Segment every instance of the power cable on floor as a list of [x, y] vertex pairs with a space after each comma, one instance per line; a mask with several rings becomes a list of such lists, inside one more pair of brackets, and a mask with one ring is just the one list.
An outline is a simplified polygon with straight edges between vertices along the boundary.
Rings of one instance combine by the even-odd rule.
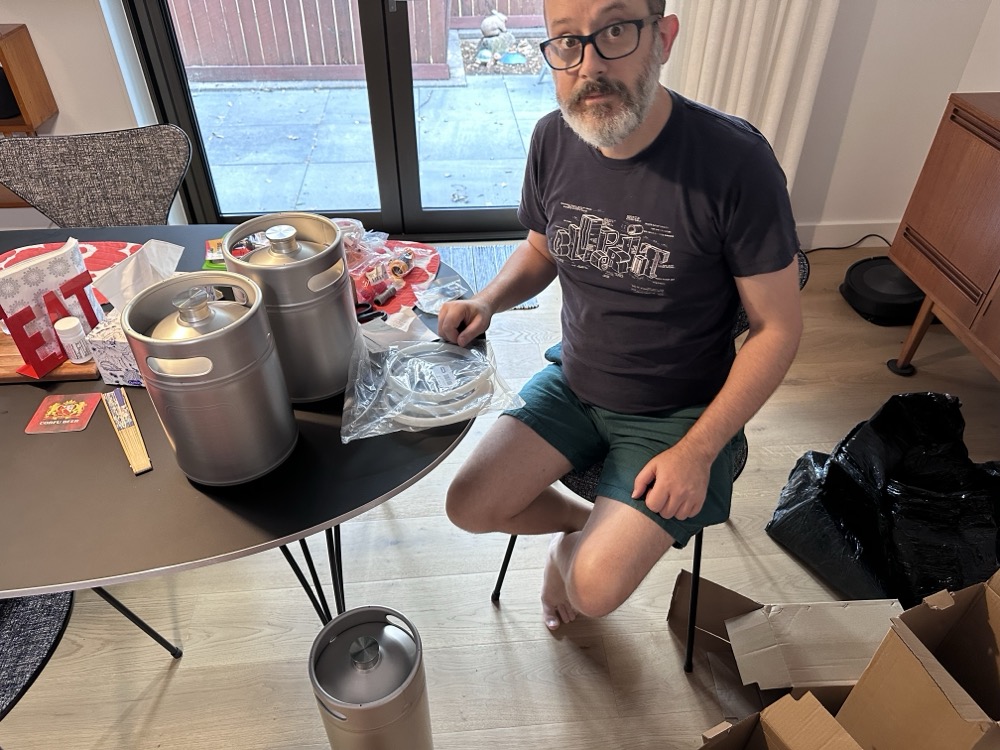
[[882, 236], [876, 233], [870, 233], [865, 235], [858, 240], [851, 244], [842, 246], [830, 246], [818, 247], [803, 251], [803, 253], [808, 255], [810, 253], [822, 250], [838, 250], [854, 248], [866, 239], [873, 237], [876, 237], [882, 240], [887, 246], [891, 246], [891, 242]]

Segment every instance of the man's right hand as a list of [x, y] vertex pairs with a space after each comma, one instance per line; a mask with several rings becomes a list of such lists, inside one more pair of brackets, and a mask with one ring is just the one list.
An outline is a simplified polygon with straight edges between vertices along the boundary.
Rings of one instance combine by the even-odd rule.
[[447, 341], [466, 347], [478, 336], [487, 330], [490, 324], [493, 313], [492, 309], [485, 303], [474, 298], [469, 300], [456, 300], [447, 302], [442, 305], [438, 315], [438, 335]]

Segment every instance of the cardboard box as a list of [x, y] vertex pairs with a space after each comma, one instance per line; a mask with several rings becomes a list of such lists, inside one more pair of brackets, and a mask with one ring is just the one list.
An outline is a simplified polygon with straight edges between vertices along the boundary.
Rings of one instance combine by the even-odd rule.
[[144, 386], [134, 355], [125, 336], [120, 319], [120, 311], [114, 309], [86, 336], [104, 382], [113, 385]]
[[836, 717], [864, 750], [1000, 750], [1000, 571], [987, 582], [952, 593], [943, 591], [926, 598], [924, 602], [892, 619], [891, 629]]
[[859, 600], [855, 601], [800, 604], [767, 604], [749, 613], [726, 620], [727, 631], [744, 684], [755, 682], [763, 689], [790, 687], [805, 688], [832, 686], [853, 686], [858, 680], [889, 629], [890, 618], [903, 612], [901, 606], [896, 600]]
[[705, 733], [703, 748], [714, 750], [861, 750], [859, 746], [836, 720], [820, 703], [812, 693], [807, 692], [797, 699], [790, 695], [785, 696], [761, 711], [734, 725], [723, 724]]
[[[761, 690], [794, 688], [803, 689], [836, 687], [849, 688], [857, 682], [890, 627], [890, 619], [903, 611], [896, 600], [869, 600], [792, 604], [762, 604], [703, 578], [700, 583], [695, 642], [697, 648], [716, 654], [732, 653], [744, 686], [756, 683]], [[667, 623], [683, 642], [686, 638], [691, 575], [682, 570], [676, 582]]]

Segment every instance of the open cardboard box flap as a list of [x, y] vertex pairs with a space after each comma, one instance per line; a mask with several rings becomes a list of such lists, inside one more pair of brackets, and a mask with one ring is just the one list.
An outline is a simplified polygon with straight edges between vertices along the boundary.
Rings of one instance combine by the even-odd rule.
[[910, 750], [914, 748], [946, 747], [950, 750], [1000, 750], [1000, 571], [988, 581], [953, 593], [945, 591], [926, 597], [924, 602], [893, 618], [891, 629], [838, 715], [838, 719], [865, 749]]
[[[726, 619], [745, 614], [761, 607], [760, 603], [700, 576], [698, 603], [696, 619], [696, 647], [707, 652], [732, 652], [725, 624]], [[667, 617], [668, 626], [682, 642], [686, 641], [691, 587], [693, 580], [691, 573], [681, 569], [676, 580]]]
[[[701, 577], [700, 582], [696, 626], [696, 647], [708, 651], [732, 651], [744, 684], [757, 683], [761, 689], [851, 686], [857, 681], [889, 629], [891, 617], [903, 611], [896, 600], [872, 600], [794, 604], [762, 604]], [[692, 577], [683, 569], [678, 576], [668, 615], [668, 626], [682, 641], [686, 638], [688, 607]]]
[[860, 750], [859, 746], [812, 694], [807, 692], [797, 699], [790, 695], [786, 695], [761, 711], [733, 725], [722, 724], [710, 730], [703, 735], [705, 749], [718, 750]]
[[857, 601], [796, 604], [770, 604], [725, 622], [743, 682], [755, 682], [763, 689], [841, 685], [852, 685], [856, 683], [888, 631], [891, 617], [902, 613], [902, 606], [896, 600], [863, 600]]

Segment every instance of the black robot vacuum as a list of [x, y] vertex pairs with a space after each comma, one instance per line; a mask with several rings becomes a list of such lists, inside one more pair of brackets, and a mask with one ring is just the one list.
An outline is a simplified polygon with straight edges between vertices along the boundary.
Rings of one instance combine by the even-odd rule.
[[839, 289], [841, 294], [848, 303], [861, 317], [876, 325], [885, 326], [912, 325], [924, 299], [924, 294], [886, 255], [859, 260], [850, 266]]

